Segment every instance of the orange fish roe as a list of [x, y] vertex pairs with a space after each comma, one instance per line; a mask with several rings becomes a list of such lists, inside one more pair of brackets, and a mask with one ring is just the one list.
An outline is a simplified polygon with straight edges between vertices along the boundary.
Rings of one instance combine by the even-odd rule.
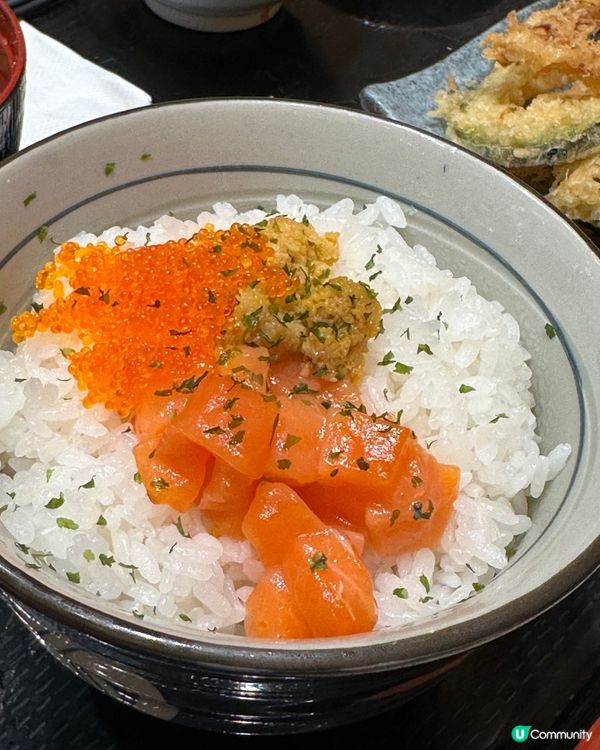
[[127, 247], [125, 237], [117, 237], [113, 247], [101, 242], [83, 247], [73, 242], [64, 243], [53, 261], [46, 264], [37, 275], [36, 287], [53, 291], [55, 300], [49, 307], [21, 313], [12, 319], [13, 339], [18, 343], [38, 331], [77, 332], [83, 345], [81, 350], [71, 353], [69, 370], [86, 394], [84, 404], [102, 403], [125, 417], [148, 391], [189, 388], [186, 383], [214, 364], [216, 340], [225, 322], [237, 303], [236, 296], [241, 289], [260, 283], [268, 296], [276, 298], [291, 293], [296, 282], [271, 261], [273, 253], [258, 227], [234, 224], [229, 230], [216, 230], [209, 224], [189, 239], [135, 248]]

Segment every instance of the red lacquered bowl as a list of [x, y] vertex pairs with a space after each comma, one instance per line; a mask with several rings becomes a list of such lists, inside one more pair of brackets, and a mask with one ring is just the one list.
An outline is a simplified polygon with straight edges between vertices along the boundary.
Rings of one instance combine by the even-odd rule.
[[24, 108], [25, 80], [25, 64], [26, 56], [25, 43], [19, 22], [15, 15], [4, 0], [0, 0], [0, 160], [17, 151], [21, 134]]

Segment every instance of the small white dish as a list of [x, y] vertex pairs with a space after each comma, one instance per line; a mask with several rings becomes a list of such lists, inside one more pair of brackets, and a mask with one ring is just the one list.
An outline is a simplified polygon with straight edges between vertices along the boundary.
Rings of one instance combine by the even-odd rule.
[[174, 24], [194, 30], [208, 32], [228, 32], [244, 30], [257, 26], [269, 20], [278, 12], [282, 3], [271, 0], [145, 0], [148, 7], [160, 17]]

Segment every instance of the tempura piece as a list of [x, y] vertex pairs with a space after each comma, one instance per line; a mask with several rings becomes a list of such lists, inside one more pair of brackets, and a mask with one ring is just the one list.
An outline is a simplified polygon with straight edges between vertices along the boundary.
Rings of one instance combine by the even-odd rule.
[[555, 181], [547, 197], [551, 202], [571, 219], [584, 221], [600, 227], [600, 153], [573, 163], [560, 166], [554, 168]]
[[506, 32], [490, 34], [485, 40], [483, 56], [503, 64], [522, 63], [534, 73], [551, 68], [580, 79], [600, 78], [600, 0], [568, 0], [548, 9], [535, 12], [520, 23], [514, 10], [508, 15]]

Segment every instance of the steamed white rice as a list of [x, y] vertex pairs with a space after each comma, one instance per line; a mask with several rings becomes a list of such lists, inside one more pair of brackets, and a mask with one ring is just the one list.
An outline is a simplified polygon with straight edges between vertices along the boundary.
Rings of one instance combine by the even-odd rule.
[[[403, 410], [402, 419], [438, 459], [461, 467], [461, 490], [439, 548], [382, 560], [367, 551], [366, 562], [372, 569], [379, 612], [378, 628], [398, 626], [463, 601], [507, 564], [507, 548], [530, 527], [525, 493], [536, 497], [565, 464], [571, 449], [559, 444], [545, 457], [539, 452], [527, 351], [519, 343], [519, 323], [496, 302], [483, 300], [469, 280], [438, 269], [433, 256], [420, 246], [409, 247], [398, 230], [407, 225], [400, 206], [383, 196], [359, 211], [348, 198], [322, 211], [294, 196], [277, 196], [277, 211], [299, 220], [306, 215], [318, 231], [340, 231], [340, 260], [333, 272], [370, 283], [385, 310], [383, 333], [370, 343], [362, 389], [366, 406], [375, 412]], [[179, 515], [166, 506], [151, 504], [136, 477], [132, 448], [136, 441], [130, 426], [99, 405], [87, 410], [60, 349], [77, 344], [73, 336], [39, 333], [18, 346], [16, 352], [0, 351], [0, 524], [6, 545], [16, 544], [19, 557], [42, 574], [68, 579], [80, 593], [109, 600], [119, 609], [153, 621], [176, 620], [197, 629], [242, 633], [245, 601], [263, 571], [250, 543], [208, 535], [198, 510]], [[225, 229], [236, 221], [258, 223], [268, 214], [259, 209], [240, 214], [230, 204], [220, 203], [191, 222], [165, 215], [149, 227], [111, 228], [99, 237], [84, 233], [73, 239], [83, 244], [126, 234], [130, 246], [154, 243], [190, 236], [208, 222]], [[398, 361], [413, 368], [408, 376], [393, 373]], [[37, 293], [36, 301], [49, 303], [50, 292]]]

